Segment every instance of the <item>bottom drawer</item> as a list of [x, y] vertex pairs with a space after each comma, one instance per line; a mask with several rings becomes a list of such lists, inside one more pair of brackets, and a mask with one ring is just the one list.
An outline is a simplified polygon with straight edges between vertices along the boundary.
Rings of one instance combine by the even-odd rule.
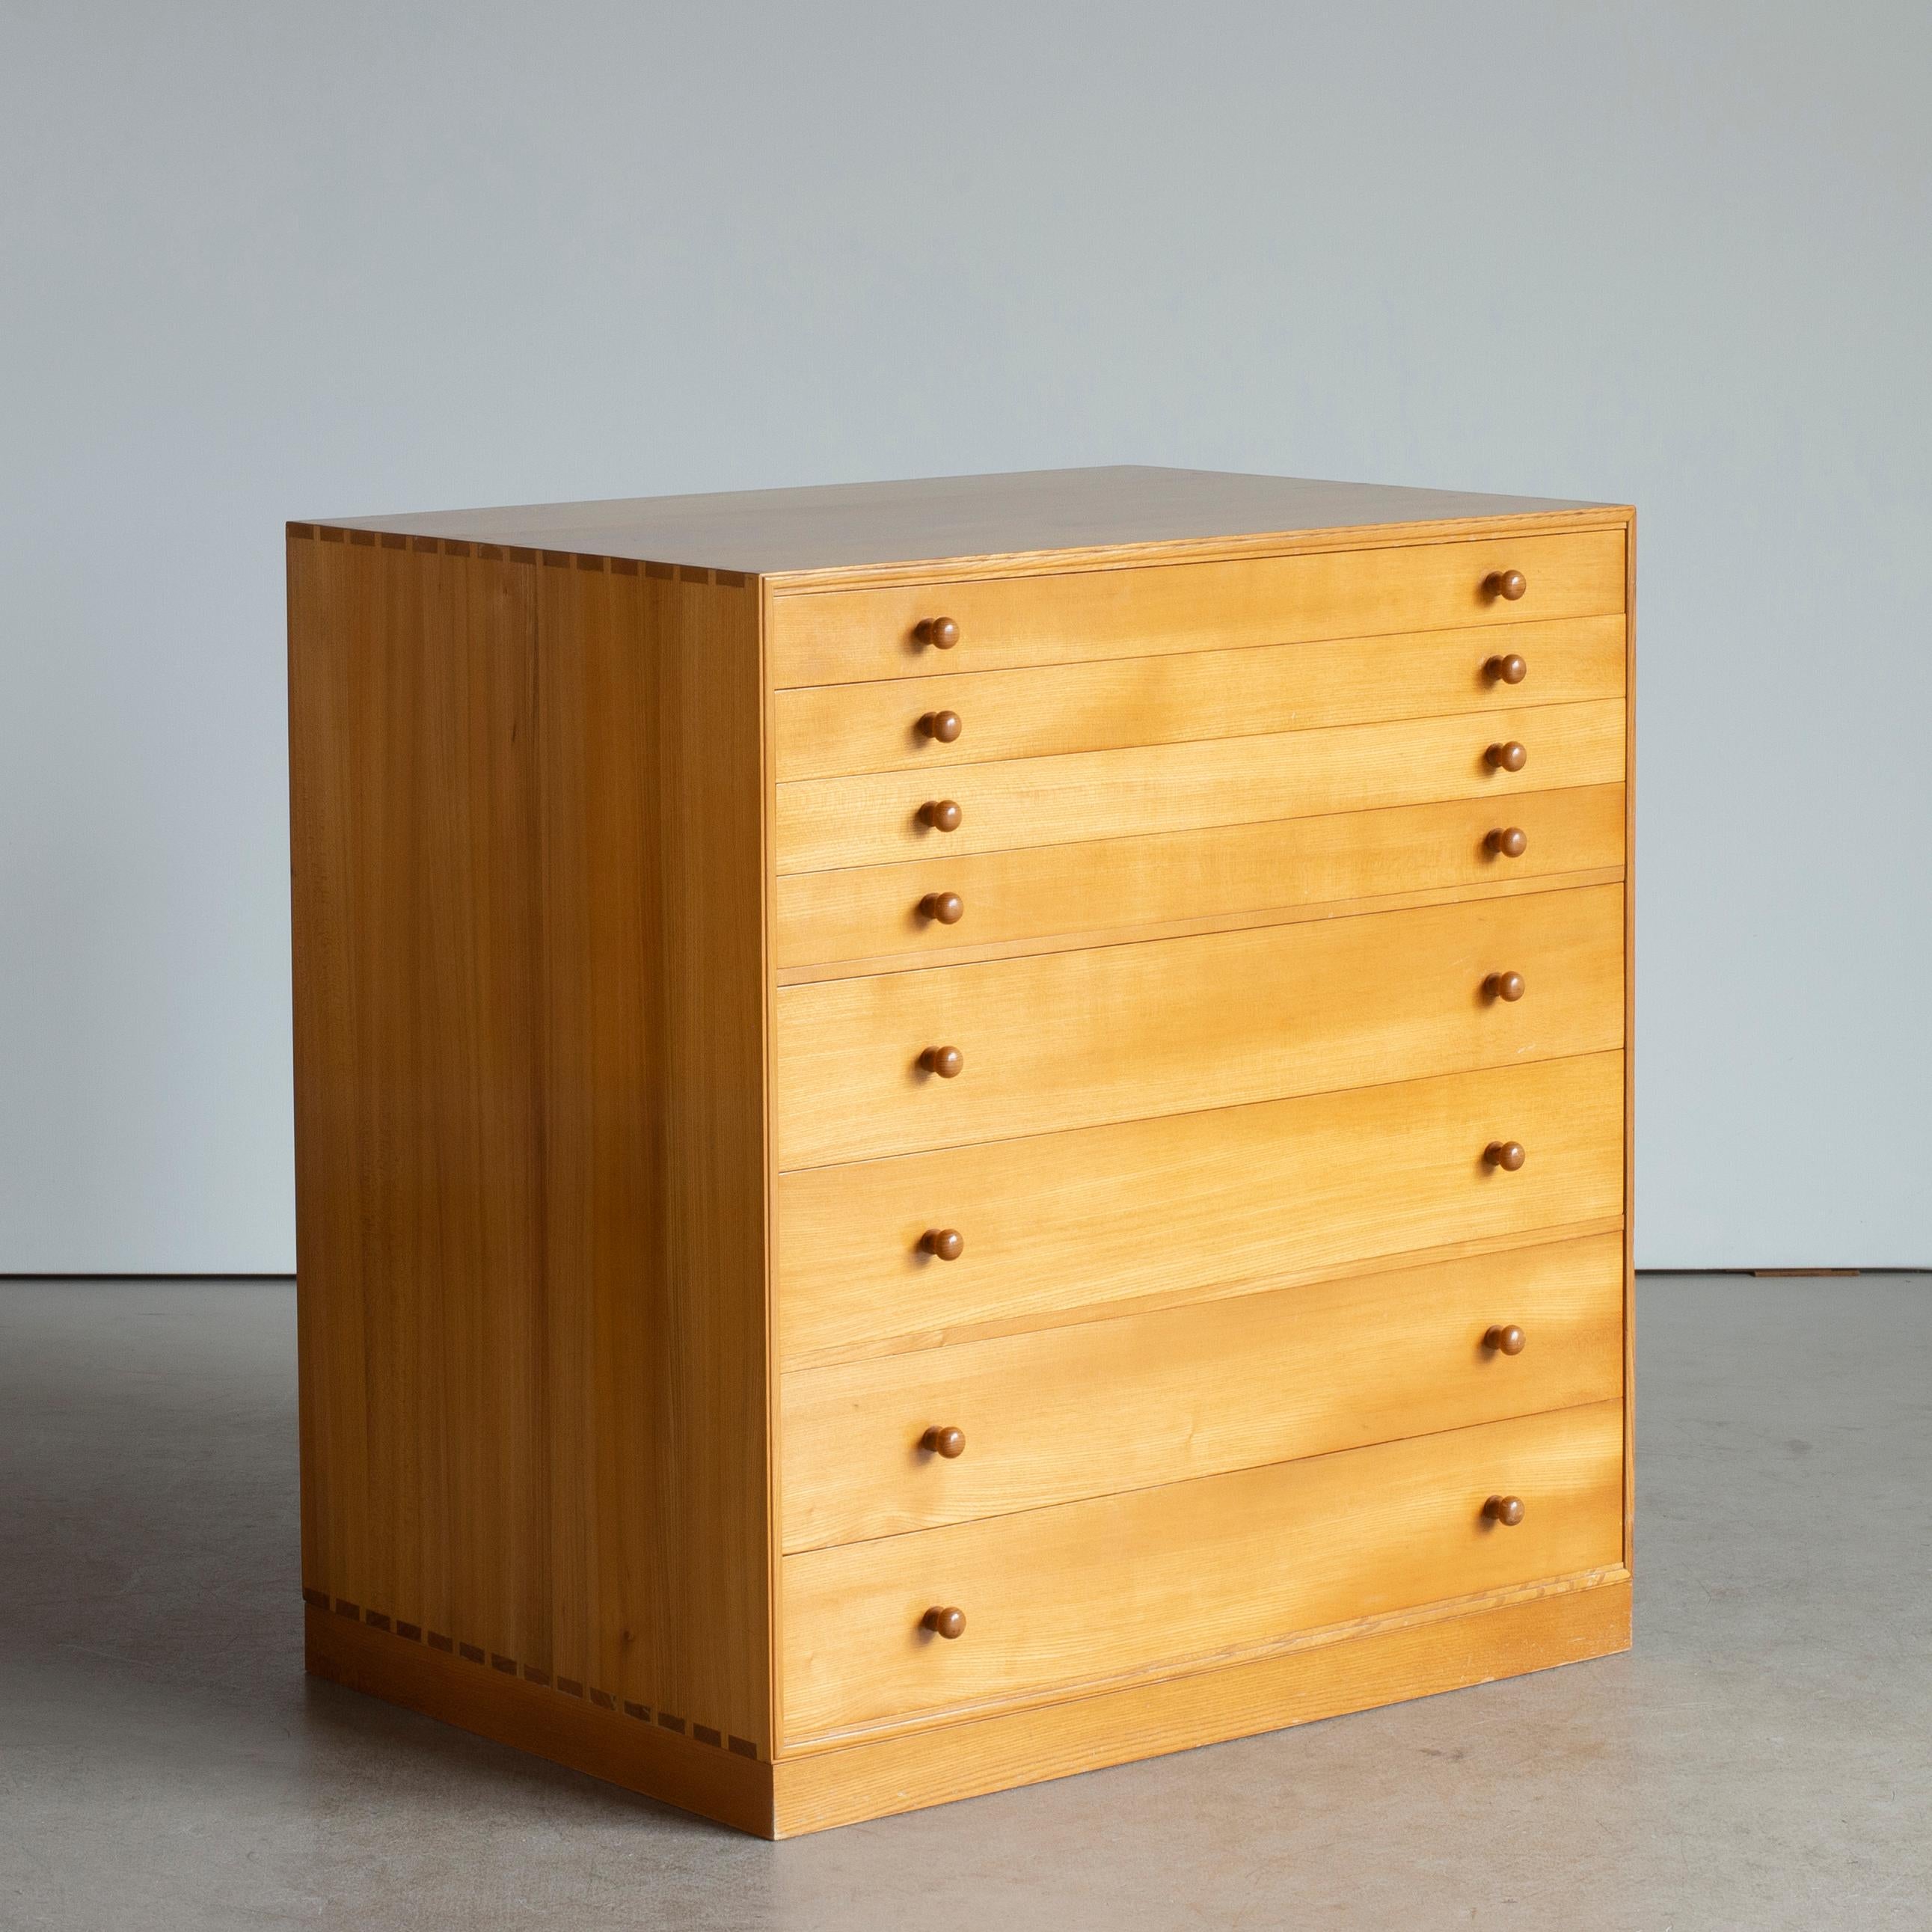
[[[801, 1552], [782, 1559], [783, 1697], [786, 1742], [798, 1743], [938, 1717], [1069, 1688], [1251, 1654], [1294, 1633], [1616, 1564], [1622, 1552], [1622, 1402], [1612, 1401], [865, 1543]], [[922, 1628], [929, 1608], [961, 1612], [964, 1634], [950, 1640]], [[1484, 1515], [1492, 1496], [1520, 1498], [1523, 1517], [1511, 1527]]]

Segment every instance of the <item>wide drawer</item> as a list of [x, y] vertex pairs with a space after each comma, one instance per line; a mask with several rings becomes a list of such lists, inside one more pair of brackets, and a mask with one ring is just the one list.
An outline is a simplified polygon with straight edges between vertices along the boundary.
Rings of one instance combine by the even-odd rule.
[[[1504, 856], [1487, 843], [1498, 818], [1490, 797], [1370, 811], [787, 875], [777, 880], [773, 903], [774, 956], [778, 968], [867, 962], [1074, 935], [1131, 937], [1136, 928], [1234, 918], [1422, 892], [1448, 894], [1622, 867], [1625, 860], [1625, 788], [1618, 784], [1524, 793], [1509, 800], [1508, 823], [1526, 835], [1525, 850]], [[932, 916], [932, 903], [950, 893], [960, 904], [950, 922]]]
[[[773, 700], [776, 770], [780, 781], [902, 770], [931, 771], [991, 760], [1260, 734], [1623, 697], [1626, 682], [1626, 626], [1622, 615], [1515, 626], [1501, 643], [1524, 660], [1524, 676], [1513, 685], [1491, 674], [1500, 643], [1492, 630], [1474, 629], [1114, 659], [1001, 671], [951, 670], [936, 679], [781, 690]], [[944, 738], [922, 727], [950, 711]]]
[[[775, 994], [773, 1057], [779, 1166], [790, 1168], [898, 1154], [1612, 1048], [1623, 1041], [1624, 895], [1613, 884], [784, 987]], [[1492, 995], [1492, 975], [1517, 974], [1526, 989], [1514, 1000]], [[962, 1070], [944, 1078], [922, 1064], [934, 1052], [958, 1054]]]
[[[1618, 1565], [1622, 1555], [1624, 1429], [1622, 1402], [1612, 1401], [898, 1537], [783, 1557], [783, 1710], [788, 1743], [962, 1712], [1081, 1686], [1261, 1654], [1300, 1633]], [[949, 1640], [922, 1628], [928, 1609], [962, 1612], [964, 1634]], [[1484, 1514], [1490, 1497], [1519, 1500], [1522, 1520], [1509, 1527]]]
[[[1082, 1130], [782, 1175], [778, 1186], [777, 1328], [781, 1366], [790, 1368], [935, 1344], [1156, 1298], [1176, 1300], [1301, 1279], [1388, 1256], [1617, 1220], [1624, 1212], [1623, 1055], [1610, 1053]], [[1486, 1165], [1484, 1149], [1505, 1138], [1521, 1144], [1527, 1157], [1514, 1172]], [[962, 1251], [950, 1262], [922, 1246], [928, 1230], [958, 1233]]]
[[[836, 591], [779, 592], [770, 600], [767, 654], [772, 683], [784, 687], [956, 674], [962, 671], [1418, 631], [1492, 626], [1622, 612], [1625, 593], [1624, 531], [1616, 526], [1532, 536], [1491, 533], [1452, 541], [1188, 563], [1148, 565]], [[950, 650], [934, 647], [920, 627], [941, 617], [952, 621], [958, 640]], [[1525, 578], [1524, 593], [1514, 602], [1498, 594], [1498, 579], [1514, 570]]]
[[788, 1551], [866, 1540], [1610, 1399], [1622, 1392], [1623, 1240], [1612, 1233], [791, 1373], [782, 1378], [782, 1540]]
[[[776, 786], [774, 835], [777, 872], [785, 874], [1243, 824], [1461, 798], [1486, 798], [1502, 812], [1513, 796], [1532, 790], [1618, 782], [1626, 776], [1625, 708], [1620, 700], [1604, 700], [1039, 758], [960, 766], [943, 775], [914, 770], [799, 782]], [[1516, 770], [1491, 762], [1490, 749], [1516, 743], [1526, 755]], [[957, 824], [940, 830], [932, 808], [956, 806]]]

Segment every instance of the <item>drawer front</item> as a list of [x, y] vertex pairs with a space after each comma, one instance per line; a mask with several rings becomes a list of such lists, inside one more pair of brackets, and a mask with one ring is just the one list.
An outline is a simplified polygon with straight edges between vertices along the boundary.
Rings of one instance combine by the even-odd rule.
[[[774, 956], [780, 968], [866, 961], [1075, 934], [1119, 936], [1161, 924], [1235, 917], [1420, 892], [1453, 892], [1622, 867], [1625, 860], [1625, 789], [1620, 784], [1525, 793], [1509, 800], [1508, 823], [1526, 833], [1527, 848], [1516, 858], [1498, 856], [1485, 842], [1498, 821], [1490, 798], [1365, 812], [788, 875], [778, 879], [773, 903]], [[950, 923], [932, 916], [926, 902], [950, 893], [960, 900], [959, 916]]]
[[[784, 1730], [791, 1742], [955, 1713], [1086, 1684], [1260, 1653], [1297, 1633], [1618, 1564], [1622, 1549], [1623, 1424], [1618, 1400], [869, 1542], [783, 1557]], [[921, 1628], [928, 1608], [962, 1610], [964, 1634], [948, 1641]], [[1491, 1496], [1520, 1498], [1522, 1520], [1509, 1528], [1484, 1516]]]
[[[767, 661], [778, 688], [957, 674], [963, 671], [1409, 632], [1490, 626], [1622, 613], [1625, 604], [1624, 531], [1622, 526], [1536, 536], [1487, 535], [1454, 541], [1195, 563], [1153, 565], [840, 591], [779, 592], [771, 600]], [[958, 641], [948, 650], [923, 641], [920, 627], [940, 616], [953, 620]], [[1513, 602], [1496, 595], [1493, 580], [1512, 569], [1524, 574], [1525, 593]]]
[[[1623, 1245], [1614, 1233], [788, 1374], [782, 1380], [784, 1546], [788, 1551], [884, 1537], [1619, 1397], [1622, 1389]], [[964, 1446], [944, 1455], [921, 1446], [929, 1430], [956, 1430]], [[1484, 1336], [1514, 1324], [1508, 1353]]]
[[[1540, 705], [1623, 698], [1626, 673], [1625, 620], [1616, 614], [1567, 622], [1517, 624], [1501, 641], [1490, 629], [1418, 633], [981, 672], [950, 669], [937, 679], [803, 688], [778, 692], [772, 702], [776, 774], [780, 781], [896, 770], [931, 771], [987, 761], [1443, 715], [1493, 712], [1514, 704]], [[1514, 686], [1486, 673], [1502, 644], [1525, 660], [1526, 676]], [[958, 722], [943, 739], [921, 725], [949, 710]]]
[[[1625, 775], [1624, 706], [1611, 700], [1570, 705], [1511, 708], [1486, 715], [1420, 719], [960, 766], [943, 776], [919, 770], [796, 782], [776, 787], [774, 844], [781, 874], [1456, 800], [1485, 798], [1503, 811], [1514, 796], [1532, 790], [1621, 782]], [[1490, 764], [1489, 747], [1513, 741], [1527, 753], [1520, 770]], [[946, 802], [959, 808], [957, 826], [946, 830], [928, 821], [927, 807]]]
[[[1624, 1212], [1623, 1055], [1610, 1053], [1064, 1133], [783, 1175], [778, 1183], [777, 1320], [780, 1364], [789, 1369], [940, 1343], [1154, 1298], [1199, 1297], [1441, 1246], [1616, 1220]], [[1485, 1164], [1484, 1148], [1502, 1138], [1519, 1142], [1527, 1159], [1514, 1173]], [[928, 1230], [957, 1232], [962, 1251], [950, 1262], [922, 1246]]]
[[[1022, 1136], [1620, 1047], [1623, 1028], [1623, 891], [1613, 884], [790, 986], [776, 993], [773, 1060], [780, 1167], [788, 1169]], [[1521, 974], [1528, 990], [1514, 1002], [1490, 996], [1485, 980], [1504, 970]], [[922, 1057], [940, 1048], [957, 1050], [964, 1065], [951, 1078], [924, 1070]]]

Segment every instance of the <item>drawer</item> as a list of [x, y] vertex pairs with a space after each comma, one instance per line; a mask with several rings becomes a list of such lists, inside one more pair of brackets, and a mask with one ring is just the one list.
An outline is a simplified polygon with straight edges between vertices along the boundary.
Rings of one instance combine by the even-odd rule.
[[[776, 775], [780, 781], [896, 770], [934, 770], [958, 764], [1377, 722], [1624, 697], [1626, 677], [1626, 626], [1621, 614], [1569, 621], [1518, 624], [1500, 641], [1492, 630], [1469, 629], [1114, 659], [999, 671], [947, 670], [937, 679], [792, 688], [777, 692], [772, 706]], [[1503, 645], [1525, 661], [1526, 675], [1513, 686], [1486, 672]], [[921, 724], [949, 710], [958, 722], [955, 734], [941, 739]]]
[[[1298, 1634], [1619, 1564], [1622, 1550], [1622, 1403], [1612, 1401], [868, 1542], [796, 1553], [782, 1558], [784, 1730], [789, 1742], [955, 1714], [1081, 1686], [1259, 1654]], [[964, 1613], [964, 1634], [949, 1641], [921, 1628], [927, 1610], [943, 1606]], [[1484, 1515], [1490, 1496], [1520, 1499], [1522, 1520], [1510, 1528]]]
[[[1454, 892], [1623, 867], [1625, 860], [1625, 792], [1622, 784], [1527, 792], [1510, 799], [1508, 823], [1526, 833], [1526, 850], [1514, 859], [1499, 856], [1486, 842], [1498, 819], [1490, 797], [1311, 818], [785, 875], [776, 881], [772, 911], [775, 958], [779, 968], [872, 961], [1078, 934], [1130, 937], [1136, 928], [1232, 918], [1423, 892]], [[944, 924], [923, 909], [926, 900], [949, 893], [961, 902], [956, 920]]]
[[[795, 986], [774, 994], [773, 1076], [780, 1168], [791, 1168], [940, 1148], [1620, 1047], [1623, 1029], [1624, 892], [1612, 884]], [[1513, 1001], [1490, 996], [1485, 982], [1502, 970], [1520, 974], [1528, 990]], [[939, 1050], [960, 1056], [958, 1075], [943, 1078], [921, 1064]]]
[[[943, 775], [919, 770], [796, 782], [776, 787], [774, 844], [781, 874], [1462, 799], [1485, 798], [1501, 808], [1526, 791], [1621, 782], [1625, 776], [1624, 706], [1618, 700], [1434, 718], [959, 766]], [[1489, 747], [1514, 741], [1527, 754], [1521, 770], [1502, 769], [1489, 761]], [[956, 826], [944, 830], [931, 822], [928, 807], [947, 803], [958, 807]]]
[[[883, 1537], [1615, 1398], [1623, 1390], [1623, 1243], [1614, 1233], [796, 1372], [782, 1378], [784, 1548], [792, 1550]], [[944, 1455], [921, 1446], [931, 1431], [956, 1431], [964, 1445]], [[1513, 1353], [1485, 1345], [1486, 1334], [1514, 1324]]]
[[[957, 674], [964, 671], [1410, 632], [1492, 626], [1620, 613], [1625, 608], [1624, 532], [1622, 526], [1532, 536], [1497, 534], [1429, 543], [1186, 563], [1138, 566], [843, 590], [779, 592], [772, 597], [767, 622], [770, 681], [778, 688]], [[958, 636], [950, 650], [925, 641], [920, 627], [938, 618], [950, 618]], [[1514, 602], [1496, 594], [1495, 580], [1510, 570], [1524, 575], [1525, 592]]]
[[[793, 1369], [1122, 1308], [1138, 1300], [1197, 1298], [1450, 1245], [1615, 1221], [1624, 1211], [1623, 1055], [1610, 1053], [1164, 1118], [782, 1175], [778, 1184], [776, 1313], [780, 1364]], [[1512, 1173], [1485, 1164], [1484, 1148], [1503, 1138], [1520, 1143], [1527, 1159]], [[959, 1256], [944, 1261], [921, 1245], [928, 1229], [959, 1234]]]

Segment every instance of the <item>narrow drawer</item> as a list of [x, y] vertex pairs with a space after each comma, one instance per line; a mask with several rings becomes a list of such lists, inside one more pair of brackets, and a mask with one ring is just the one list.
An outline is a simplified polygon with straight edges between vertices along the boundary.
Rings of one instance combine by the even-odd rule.
[[[792, 1168], [929, 1149], [1617, 1048], [1623, 1034], [1623, 890], [1602, 886], [784, 987], [775, 994], [773, 1061], [780, 1167]], [[1492, 996], [1490, 975], [1516, 973], [1527, 989], [1514, 1000]], [[924, 1063], [957, 1054], [960, 1071], [945, 1078]]]
[[[1500, 640], [1492, 629], [1471, 629], [1139, 657], [999, 671], [951, 670], [934, 679], [781, 690], [772, 702], [776, 774], [780, 781], [896, 770], [936, 771], [958, 764], [1451, 714], [1493, 712], [1513, 704], [1544, 705], [1623, 697], [1626, 676], [1626, 626], [1621, 615], [1516, 625]], [[1511, 684], [1486, 668], [1510, 653], [1523, 658], [1522, 676]]]
[[1622, 1390], [1623, 1243], [1616, 1233], [788, 1374], [782, 1379], [783, 1546], [788, 1551], [891, 1535], [1618, 1397]]
[[[1138, 1299], [1200, 1298], [1456, 1244], [1614, 1221], [1624, 1212], [1623, 1055], [1606, 1053], [843, 1166], [791, 1172], [778, 1181], [776, 1318], [780, 1365], [790, 1369], [907, 1349], [1130, 1306]], [[1484, 1162], [1489, 1142], [1507, 1139], [1526, 1149], [1524, 1165], [1509, 1172]], [[950, 1230], [962, 1238], [957, 1258], [940, 1259], [923, 1238]]]
[[[1606, 700], [1039, 758], [960, 766], [943, 775], [919, 770], [796, 782], [776, 787], [775, 834], [777, 871], [784, 874], [1136, 836], [1457, 799], [1486, 798], [1499, 808], [1526, 791], [1618, 782], [1625, 776], [1624, 707], [1620, 700]], [[1526, 754], [1520, 770], [1492, 763], [1490, 748], [1514, 743]]]
[[[771, 600], [767, 658], [774, 686], [786, 687], [955, 674], [963, 671], [1409, 632], [1492, 626], [1619, 613], [1625, 608], [1624, 532], [1617, 526], [1534, 536], [1497, 534], [1430, 543], [1190, 563], [1151, 565], [838, 591], [780, 592]], [[950, 619], [958, 639], [950, 648], [936, 648], [921, 626]], [[1498, 579], [1513, 570], [1525, 578], [1524, 593], [1513, 602], [1497, 593]]]
[[[1414, 892], [1478, 891], [1502, 884], [1619, 868], [1625, 862], [1625, 791], [1621, 784], [1524, 793], [1510, 799], [1508, 822], [1525, 834], [1526, 848], [1516, 857], [1502, 856], [1486, 842], [1498, 820], [1491, 798], [1351, 813], [787, 875], [777, 880], [773, 904], [774, 954], [779, 968], [890, 960], [956, 949], [1084, 934], [1129, 937], [1136, 928], [1253, 915]], [[934, 915], [949, 895], [958, 902], [949, 921]]]
[[[1258, 1654], [1298, 1633], [1616, 1565], [1622, 1559], [1622, 1403], [1615, 1400], [882, 1540], [783, 1557], [783, 1708], [787, 1741], [794, 1743], [986, 1707], [1078, 1686]], [[922, 1628], [929, 1608], [962, 1612], [964, 1633], [950, 1641]], [[1522, 1517], [1511, 1528], [1484, 1514], [1490, 1497], [1519, 1500]]]

